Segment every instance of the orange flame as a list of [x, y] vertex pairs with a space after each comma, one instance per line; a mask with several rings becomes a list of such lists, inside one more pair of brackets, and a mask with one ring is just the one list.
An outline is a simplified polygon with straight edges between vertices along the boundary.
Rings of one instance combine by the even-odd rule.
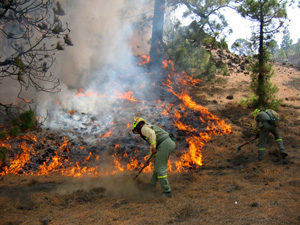
[[80, 88], [77, 93], [76, 96], [77, 97], [106, 97], [106, 95], [100, 95], [97, 91], [89, 90], [84, 92], [83, 89]]
[[150, 56], [145, 55], [141, 55], [140, 57], [140, 61], [142, 62], [138, 63], [138, 65], [142, 65], [146, 64], [150, 62]]
[[118, 97], [119, 99], [123, 99], [128, 100], [133, 102], [137, 102], [137, 100], [132, 97], [133, 92], [131, 91], [126, 92], [124, 93], [126, 94], [118, 93]]
[[[157, 107], [163, 109], [160, 115], [167, 115], [173, 118], [175, 126], [179, 130], [183, 131], [188, 135], [185, 140], [188, 144], [188, 149], [185, 149], [183, 153], [177, 161], [173, 162], [168, 161], [168, 172], [182, 172], [194, 167], [198, 167], [203, 165], [203, 158], [201, 150], [206, 142], [210, 140], [212, 134], [220, 135], [231, 133], [231, 126], [211, 113], [206, 107], [197, 104], [188, 94], [187, 89], [177, 91], [173, 87], [174, 83], [179, 83], [183, 86], [193, 85], [200, 81], [189, 76], [185, 72], [176, 73], [173, 62], [169, 60], [163, 62], [163, 66], [170, 71], [168, 78], [164, 84], [172, 94], [178, 98], [183, 103], [178, 106], [183, 113], [175, 110], [174, 115], [169, 115], [174, 104], [167, 105], [163, 102], [157, 100]], [[11, 173], [16, 174], [44, 175], [55, 172], [59, 172], [63, 175], [77, 177], [86, 176], [105, 176], [122, 172], [131, 171], [142, 167], [144, 165], [136, 158], [130, 157], [129, 163], [124, 162], [123, 158], [129, 158], [127, 151], [120, 156], [118, 153], [120, 146], [116, 144], [114, 153], [109, 163], [113, 166], [109, 168], [99, 166], [104, 160], [100, 158], [100, 155], [94, 155], [90, 152], [88, 156], [80, 162], [71, 162], [69, 158], [64, 156], [65, 153], [69, 153], [69, 142], [65, 139], [58, 146], [52, 157], [45, 158], [45, 161], [37, 168], [35, 172], [30, 170], [26, 171], [23, 169], [32, 164], [31, 157], [40, 154], [34, 146], [37, 141], [36, 137], [32, 135], [27, 135], [20, 138], [25, 140], [19, 146], [21, 154], [15, 154], [13, 158], [9, 160], [9, 166], [5, 166], [0, 174], [0, 176]], [[189, 124], [185, 124], [182, 120], [189, 115], [185, 112], [190, 111], [201, 112], [197, 119], [206, 125], [200, 129]], [[134, 103], [141, 102], [133, 98], [133, 92], [129, 91], [124, 94], [118, 93], [117, 98], [127, 100]], [[92, 91], [84, 91], [80, 88], [76, 97], [93, 96], [100, 97], [99, 93]], [[115, 123], [111, 123], [112, 128], [104, 134], [99, 135], [99, 138], [109, 138], [114, 132], [115, 127], [112, 127]], [[0, 140], [0, 147], [13, 148], [6, 140]], [[150, 172], [153, 166], [151, 162], [150, 165], [143, 170], [144, 173]], [[98, 162], [96, 166], [89, 166], [90, 161]], [[139, 154], [138, 148], [134, 152], [134, 154]], [[127, 124], [127, 129], [131, 128], [131, 124]], [[72, 114], [76, 112], [72, 110], [68, 113]], [[83, 151], [83, 145], [78, 148]], [[149, 58], [145, 57], [145, 62]], [[145, 156], [144, 160], [149, 157]]]
[[101, 138], [106, 138], [111, 136], [112, 132], [113, 131], [108, 131], [104, 134], [98, 136]]

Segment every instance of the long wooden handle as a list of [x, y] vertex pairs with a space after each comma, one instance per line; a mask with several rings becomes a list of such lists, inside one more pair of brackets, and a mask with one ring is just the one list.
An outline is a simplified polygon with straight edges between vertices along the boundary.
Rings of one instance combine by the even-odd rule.
[[240, 147], [241, 147], [245, 145], [249, 144], [253, 141], [259, 138], [257, 137], [255, 137], [255, 138], [248, 141], [239, 146]]
[[[144, 168], [148, 166], [149, 164], [148, 165], [144, 165], [139, 171], [134, 178], [134, 180], [140, 175]], [[153, 152], [148, 159], [147, 161], [148, 161], [152, 158], [153, 154]]]

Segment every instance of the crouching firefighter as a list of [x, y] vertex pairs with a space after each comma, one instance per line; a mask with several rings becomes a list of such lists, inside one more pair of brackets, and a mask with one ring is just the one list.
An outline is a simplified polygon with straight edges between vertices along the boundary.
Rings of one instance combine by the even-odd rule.
[[151, 125], [146, 123], [144, 119], [140, 117], [134, 117], [134, 120], [132, 128], [133, 133], [138, 134], [150, 145], [150, 157], [146, 160], [145, 165], [149, 165], [149, 161], [154, 161], [154, 169], [153, 174], [151, 178], [150, 185], [151, 187], [155, 188], [158, 181], [163, 191], [163, 194], [168, 197], [172, 197], [172, 193], [170, 185], [167, 176], [167, 168], [168, 160], [170, 155], [174, 150], [176, 146], [174, 137], [167, 132], [161, 128], [155, 125]]
[[259, 138], [258, 153], [258, 160], [260, 161], [263, 159], [269, 135], [271, 133], [274, 135], [275, 139], [282, 157], [283, 158], [287, 157], [289, 155], [285, 152], [283, 142], [280, 134], [279, 127], [279, 117], [277, 113], [273, 110], [269, 109], [265, 110], [254, 109], [256, 110], [252, 113], [254, 118], [252, 125], [254, 131]]

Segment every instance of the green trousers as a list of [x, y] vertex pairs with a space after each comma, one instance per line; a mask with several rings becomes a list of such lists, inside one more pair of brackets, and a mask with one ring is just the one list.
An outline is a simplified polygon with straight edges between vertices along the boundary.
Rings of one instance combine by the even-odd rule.
[[274, 135], [276, 142], [280, 151], [280, 152], [284, 152], [284, 148], [282, 139], [280, 133], [279, 128], [269, 124], [268, 122], [265, 122], [261, 125], [263, 125], [259, 132], [259, 149], [258, 149], [262, 156], [261, 156], [262, 158], [266, 147], [269, 135], [271, 133]]
[[154, 169], [153, 174], [151, 178], [150, 184], [155, 187], [157, 183], [157, 181], [159, 182], [161, 187], [164, 192], [170, 192], [171, 188], [167, 177], [167, 170], [168, 160], [171, 153], [172, 153], [176, 146], [175, 142], [169, 138], [165, 140], [158, 146], [156, 155], [154, 163]]

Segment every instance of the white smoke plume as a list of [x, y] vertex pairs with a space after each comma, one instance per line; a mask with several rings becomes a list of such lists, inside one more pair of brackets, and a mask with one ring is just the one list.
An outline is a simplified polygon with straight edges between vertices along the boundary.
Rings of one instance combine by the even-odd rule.
[[[44, 94], [39, 94], [37, 99], [39, 112], [42, 116], [47, 112], [52, 114], [50, 117], [52, 124], [60, 124], [52, 120], [60, 120], [59, 116], [58, 109], [73, 110], [80, 112], [97, 114], [101, 111], [111, 111], [112, 106], [116, 107], [116, 101], [121, 102], [118, 98], [118, 94], [124, 94], [129, 91], [133, 92], [134, 98], [143, 100], [142, 91], [138, 90], [141, 85], [150, 87], [150, 79], [141, 68], [137, 66], [137, 59], [134, 55], [133, 48], [130, 44], [134, 38], [134, 30], [130, 20], [126, 20], [122, 14], [123, 10], [128, 7], [128, 1], [120, 0], [109, 1], [103, 0], [92, 1], [66, 0], [61, 2], [63, 7], [66, 11], [66, 15], [63, 19], [68, 22], [68, 25], [71, 31], [70, 36], [74, 46], [65, 48], [67, 49], [58, 55], [56, 64], [52, 68], [54, 74], [60, 79], [61, 85], [60, 84], [61, 92], [54, 95]], [[86, 97], [76, 97], [80, 89], [84, 95], [87, 92], [92, 92], [94, 96]]]
[[[152, 26], [138, 20], [148, 18], [153, 14], [154, 1], [146, 0], [91, 0], [87, 1], [75, 0], [61, 0], [60, 3], [66, 14], [59, 18], [66, 23], [71, 31], [69, 35], [74, 45], [66, 47], [64, 51], [57, 52], [56, 61], [50, 69], [52, 74], [60, 80], [60, 92], [53, 94], [28, 90], [24, 96], [29, 99], [35, 99], [36, 111], [44, 125], [54, 128], [63, 128], [70, 129], [80, 126], [74, 122], [74, 116], [65, 116], [71, 111], [77, 114], [89, 114], [88, 119], [94, 114], [97, 119], [106, 118], [101, 123], [102, 131], [117, 118], [126, 119], [128, 123], [132, 123], [133, 116], [142, 111], [149, 111], [145, 114], [151, 114], [155, 109], [155, 105], [148, 105], [145, 99], [149, 97], [149, 90], [154, 88], [153, 77], [146, 68], [138, 65], [139, 60], [137, 54], [149, 54], [149, 44]], [[4, 94], [8, 97], [16, 98], [20, 86], [13, 80], [11, 85], [3, 85], [9, 87]], [[137, 102], [131, 103], [121, 98], [129, 94]], [[136, 24], [144, 28], [140, 30], [135, 29]], [[84, 118], [78, 118], [79, 125]], [[154, 90], [150, 93], [156, 94]]]

